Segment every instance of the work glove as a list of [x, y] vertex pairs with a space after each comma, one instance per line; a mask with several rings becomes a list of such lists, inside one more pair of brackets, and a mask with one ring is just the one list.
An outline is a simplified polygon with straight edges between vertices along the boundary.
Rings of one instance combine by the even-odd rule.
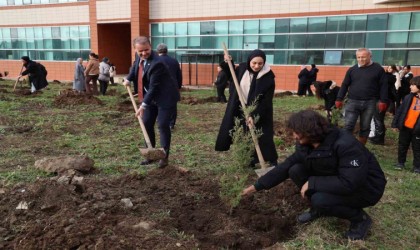
[[341, 109], [343, 106], [343, 102], [341, 101], [335, 101], [335, 105], [337, 109]]
[[388, 106], [387, 103], [379, 102], [378, 107], [380, 113], [385, 112], [386, 112]]

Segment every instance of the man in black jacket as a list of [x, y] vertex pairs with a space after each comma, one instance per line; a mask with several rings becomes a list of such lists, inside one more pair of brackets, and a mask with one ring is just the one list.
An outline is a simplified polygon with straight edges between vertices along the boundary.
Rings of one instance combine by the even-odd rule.
[[360, 115], [360, 122], [359, 141], [365, 145], [370, 131], [370, 124], [378, 103], [378, 112], [386, 112], [387, 108], [388, 94], [388, 87], [384, 69], [378, 63], [374, 63], [371, 59], [372, 55], [371, 51], [365, 48], [357, 49], [356, 56], [358, 64], [348, 69], [337, 97], [336, 107], [340, 109], [343, 105], [343, 101], [348, 91], [348, 101], [345, 108], [345, 129], [353, 133], [354, 128]]
[[386, 181], [384, 174], [378, 162], [373, 154], [350, 134], [346, 131], [335, 128], [331, 128], [326, 118], [314, 111], [304, 110], [292, 115], [288, 121], [287, 127], [292, 130], [297, 143], [295, 152], [284, 161], [258, 180], [255, 184], [243, 190], [241, 195], [248, 195], [260, 190], [272, 188], [290, 177], [301, 190], [302, 197], [310, 199], [311, 205], [311, 210], [298, 216], [298, 222], [307, 223], [321, 216], [333, 216], [351, 221], [350, 228], [345, 235], [348, 239], [355, 240], [364, 239], [372, 223], [371, 218], [362, 208], [375, 205], [381, 198], [385, 189]]
[[[142, 102], [136, 115], [142, 118], [153, 147], [155, 147], [155, 138], [154, 125], [157, 119], [159, 124], [160, 142], [166, 153], [166, 158], [159, 161], [159, 167], [164, 167], [168, 165], [168, 160], [171, 138], [170, 121], [176, 109], [177, 103], [180, 99], [177, 82], [171, 75], [168, 68], [158, 55], [152, 51], [150, 42], [147, 37], [140, 36], [133, 40], [133, 46], [136, 52], [136, 59], [128, 75], [124, 81], [124, 85], [129, 85], [131, 81], [139, 86], [138, 91], [139, 98]], [[140, 164], [147, 165], [152, 161], [146, 160]]]

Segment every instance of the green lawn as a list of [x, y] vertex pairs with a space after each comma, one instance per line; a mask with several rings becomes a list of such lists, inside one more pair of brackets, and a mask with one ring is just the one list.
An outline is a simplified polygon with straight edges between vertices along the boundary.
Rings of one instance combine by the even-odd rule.
[[[123, 86], [109, 86], [116, 93], [111, 96], [98, 96], [103, 105], [79, 105], [60, 107], [54, 106], [54, 99], [61, 90], [71, 88], [69, 84], [52, 84], [41, 95], [29, 96], [16, 95], [12, 91], [13, 81], [0, 81], [0, 88], [6, 89], [8, 93], [0, 93], [0, 186], [9, 186], [21, 182], [26, 182], [49, 176], [45, 173], [33, 170], [32, 166], [36, 160], [46, 156], [71, 155], [85, 154], [95, 160], [95, 166], [101, 170], [99, 175], [120, 175], [130, 170], [145, 171], [139, 164], [141, 158], [138, 148], [143, 146], [139, 125], [134, 117], [132, 108], [125, 95]], [[295, 239], [278, 244], [279, 248], [298, 249], [419, 249], [420, 243], [420, 176], [412, 173], [411, 168], [412, 155], [410, 151], [407, 164], [410, 168], [399, 172], [392, 168], [396, 160], [398, 134], [388, 129], [385, 146], [367, 145], [369, 149], [375, 153], [386, 175], [388, 183], [384, 196], [378, 205], [367, 210], [374, 220], [370, 236], [363, 242], [349, 242], [341, 237], [349, 225], [335, 218], [323, 218], [309, 225], [299, 227]], [[170, 160], [171, 164], [187, 168], [200, 175], [220, 175], [229, 154], [214, 151], [215, 139], [226, 105], [211, 102], [195, 105], [178, 104], [178, 121], [173, 135]], [[323, 103], [315, 98], [300, 98], [288, 96], [274, 99], [275, 113], [275, 120], [283, 121], [289, 113]], [[202, 89], [181, 92], [182, 96], [190, 96], [201, 99], [216, 95], [215, 91]], [[292, 151], [291, 146], [279, 152], [280, 158], [284, 159]], [[277, 145], [284, 143], [280, 138], [275, 138]], [[386, 122], [389, 126], [391, 117], [387, 116]]]

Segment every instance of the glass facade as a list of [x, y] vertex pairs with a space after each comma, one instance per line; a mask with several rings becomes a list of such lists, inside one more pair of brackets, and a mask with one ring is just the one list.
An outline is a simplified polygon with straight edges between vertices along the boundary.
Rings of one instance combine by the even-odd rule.
[[90, 26], [59, 26], [57, 27], [30, 27], [8, 28], [0, 28], [0, 59], [5, 60], [18, 60], [23, 56], [28, 55], [31, 59], [38, 60], [71, 61], [73, 61], [80, 57], [87, 58], [90, 51]]
[[420, 65], [419, 55], [420, 51], [420, 12], [404, 12], [384, 14], [352, 15], [271, 19], [234, 20], [191, 22], [163, 23], [151, 23], [151, 41], [154, 48], [161, 42], [165, 42], [172, 53], [180, 59], [181, 55], [188, 53], [206, 53], [223, 54], [221, 42], [225, 42], [234, 58], [237, 62], [246, 60], [249, 51], [258, 48], [266, 51], [268, 63], [276, 65], [285, 64], [308, 64], [313, 63], [323, 65], [351, 65], [356, 63], [355, 52], [357, 48], [365, 47], [371, 49], [374, 61], [383, 64], [402, 64]]
[[46, 4], [66, 3], [79, 2], [86, 2], [89, 0], [0, 0], [0, 7], [3, 6], [14, 6], [27, 5]]

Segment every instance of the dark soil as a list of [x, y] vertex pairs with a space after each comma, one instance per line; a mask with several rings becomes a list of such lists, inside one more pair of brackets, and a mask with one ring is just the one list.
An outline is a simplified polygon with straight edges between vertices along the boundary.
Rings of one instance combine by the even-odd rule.
[[184, 104], [193, 105], [199, 104], [212, 103], [217, 103], [217, 97], [214, 97], [214, 96], [201, 99], [195, 98], [196, 97], [186, 96], [182, 96], [181, 99], [180, 103]]
[[67, 90], [61, 91], [59, 95], [56, 98], [55, 96], [54, 105], [58, 107], [62, 107], [78, 105], [101, 105], [102, 103], [103, 102], [94, 96], [83, 93], [77, 92], [69, 89]]
[[[299, 191], [291, 181], [287, 181], [273, 189], [243, 199], [230, 216], [228, 207], [220, 200], [218, 181], [207, 176], [202, 178], [191, 172], [185, 173], [170, 166], [164, 169], [152, 169], [145, 177], [135, 173], [127, 174], [121, 177], [87, 177], [79, 184], [61, 184], [55, 179], [41, 179], [32, 184], [22, 184], [0, 192], [0, 238], [0, 249], [195, 249], [260, 249], [292, 237], [297, 214], [307, 207], [300, 196]], [[27, 202], [28, 209], [17, 209], [19, 202]], [[126, 206], [120, 199], [129, 198], [133, 206]]]
[[290, 91], [285, 91], [283, 92], [276, 93], [275, 92], [274, 97], [282, 97], [287, 96], [291, 96], [294, 94]]

